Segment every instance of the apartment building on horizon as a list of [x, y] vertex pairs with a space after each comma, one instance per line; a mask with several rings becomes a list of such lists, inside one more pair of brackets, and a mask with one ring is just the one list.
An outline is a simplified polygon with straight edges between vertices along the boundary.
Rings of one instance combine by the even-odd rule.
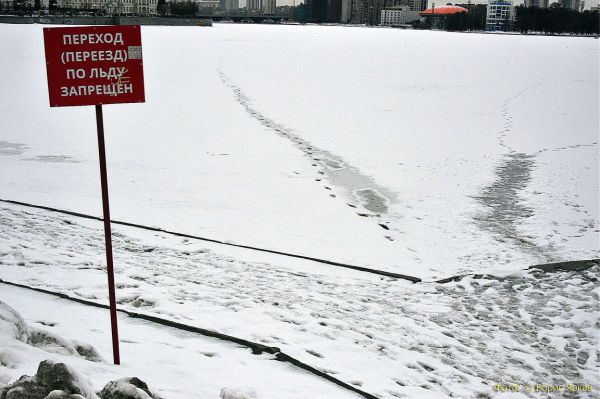
[[487, 5], [486, 26], [486, 31], [501, 31], [509, 29], [514, 19], [514, 8], [512, 0], [489, 0]]

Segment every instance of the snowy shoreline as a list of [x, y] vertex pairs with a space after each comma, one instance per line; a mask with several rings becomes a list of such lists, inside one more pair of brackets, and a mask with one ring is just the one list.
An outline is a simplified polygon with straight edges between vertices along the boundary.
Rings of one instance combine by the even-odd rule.
[[[557, 384], [588, 383], [596, 387], [600, 385], [593, 371], [597, 362], [597, 338], [593, 327], [599, 313], [597, 284], [600, 269], [598, 265], [579, 271], [555, 271], [551, 273], [533, 270], [512, 273], [502, 278], [478, 278], [471, 276], [444, 284], [428, 283], [415, 284], [353, 272], [342, 278], [324, 267], [319, 274], [307, 268], [299, 272], [298, 265], [242, 261], [243, 254], [233, 258], [208, 249], [203, 244], [159, 234], [142, 234], [140, 230], [117, 228], [114, 239], [118, 304], [123, 309], [212, 330], [275, 347], [322, 371], [373, 395], [392, 398], [398, 395], [448, 397], [452, 391], [463, 399], [482, 394], [501, 398], [502, 392], [493, 392], [493, 385], [500, 383], [528, 384], [534, 381]], [[4, 207], [0, 226], [0, 235], [10, 250], [0, 255], [0, 278], [64, 294], [87, 301], [106, 303], [107, 297], [103, 256], [103, 236], [99, 224], [88, 226], [64, 215], [58, 220], [46, 216], [44, 211], [24, 212]], [[11, 302], [13, 288], [1, 284], [0, 300]], [[110, 353], [106, 334], [102, 353]], [[153, 386], [158, 376], [145, 379]], [[30, 301], [30, 295], [17, 294], [25, 301]], [[375, 375], [364, 370], [379, 370]]]
[[[158, 227], [153, 227], [112, 220], [112, 225], [124, 226], [156, 233], [170, 235], [181, 238], [196, 240], [202, 242], [227, 246], [288, 257], [319, 263], [329, 266], [341, 267], [362, 272], [371, 273], [377, 275], [410, 281], [414, 283], [424, 282], [421, 278], [380, 270], [353, 265], [344, 264], [331, 260], [316, 258], [305, 255], [293, 254], [280, 251], [273, 249], [259, 248], [241, 244], [209, 238], [196, 236], [165, 230]], [[568, 271], [573, 270], [577, 271], [584, 270], [598, 264], [600, 259], [580, 259], [578, 260], [563, 260], [550, 263], [531, 265], [520, 270], [540, 269], [549, 272], [560, 270]], [[37, 205], [24, 203], [0, 198], [0, 202], [9, 205], [16, 205], [16, 207], [5, 209], [20, 209], [20, 207], [35, 209], [96, 221], [102, 221], [102, 218], [90, 215]], [[463, 278], [470, 276], [477, 278], [484, 276], [493, 278], [501, 277], [501, 275], [468, 273], [459, 275], [439, 277], [425, 282], [433, 282], [444, 283], [452, 281], [459, 281]]]

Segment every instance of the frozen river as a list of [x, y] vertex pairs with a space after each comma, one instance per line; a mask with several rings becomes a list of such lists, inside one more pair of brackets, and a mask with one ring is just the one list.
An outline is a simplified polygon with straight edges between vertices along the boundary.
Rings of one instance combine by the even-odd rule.
[[[430, 279], [474, 271], [504, 273], [551, 261], [598, 258], [598, 237], [598, 41], [588, 38], [471, 34], [318, 26], [215, 25], [211, 28], [185, 27], [142, 27], [147, 103], [104, 107], [112, 214], [114, 218], [223, 240], [351, 263]], [[41, 26], [1, 26], [0, 111], [0, 197], [101, 215], [94, 112], [92, 107], [50, 109], [48, 105]]]

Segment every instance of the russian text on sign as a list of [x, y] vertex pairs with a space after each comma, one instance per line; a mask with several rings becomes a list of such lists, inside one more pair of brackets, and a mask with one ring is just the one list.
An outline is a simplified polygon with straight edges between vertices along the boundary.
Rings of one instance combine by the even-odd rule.
[[50, 101], [50, 106], [64, 106], [144, 102], [144, 91], [141, 36], [139, 26], [92, 26], [88, 27], [44, 28], [44, 37]]
[[128, 69], [124, 67], [112, 67], [107, 69], [101, 68], [91, 68], [90, 73], [90, 78], [105, 78], [109, 80], [118, 79], [124, 76]]
[[85, 85], [65, 87], [66, 86], [61, 87], [61, 96], [64, 97], [79, 96], [102, 95], [106, 95], [115, 96], [121, 94], [133, 93], [133, 85], [129, 83], [114, 83], [116, 84], [102, 85]]
[[126, 62], [128, 59], [128, 52], [124, 50], [93, 50], [91, 51], [72, 51], [62, 52], [61, 57], [61, 61], [63, 64], [79, 62], [85, 62], [90, 61], [94, 62], [99, 61]]
[[84, 34], [67, 34], [63, 35], [63, 45], [72, 45], [95, 44], [105, 44], [124, 45], [123, 37], [121, 33], [115, 33], [114, 35], [111, 33], [102, 33], [98, 34], [94, 33], [88, 33]]

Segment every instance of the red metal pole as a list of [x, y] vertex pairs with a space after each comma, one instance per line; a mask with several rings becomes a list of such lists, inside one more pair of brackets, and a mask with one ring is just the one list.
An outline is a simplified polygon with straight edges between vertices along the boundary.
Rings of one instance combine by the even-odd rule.
[[116, 305], [116, 301], [114, 277], [112, 246], [111, 231], [107, 174], [105, 150], [104, 130], [103, 123], [102, 105], [95, 105], [96, 115], [100, 168], [103, 206], [103, 211], [105, 239], [108, 281], [110, 310], [113, 350], [113, 358], [115, 366], [120, 364], [120, 359]]

